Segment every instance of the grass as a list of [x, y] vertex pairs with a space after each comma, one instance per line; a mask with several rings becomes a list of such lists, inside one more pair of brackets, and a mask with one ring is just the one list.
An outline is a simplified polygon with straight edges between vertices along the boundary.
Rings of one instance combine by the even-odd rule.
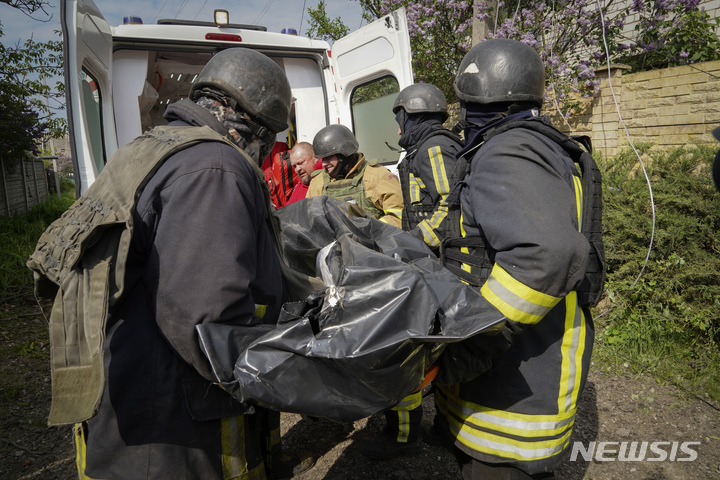
[[[636, 155], [629, 149], [616, 157], [598, 162], [604, 177], [604, 237], [608, 270], [605, 299], [594, 311], [598, 336], [595, 360], [607, 365], [621, 365], [627, 363], [636, 370], [645, 370], [698, 395], [720, 400], [720, 195], [711, 183], [710, 168], [717, 149], [704, 146], [666, 150], [653, 149], [650, 145], [639, 145], [638, 149], [647, 168], [655, 204], [655, 223], [653, 227], [649, 188]], [[649, 260], [643, 269], [654, 228], [654, 237]]]
[[[0, 409], [18, 408], [28, 402], [27, 398], [35, 399], [46, 384], [37, 378], [37, 372], [49, 372], [48, 364], [49, 356], [47, 323], [39, 312], [33, 294], [33, 275], [25, 265], [43, 231], [74, 202], [74, 187], [64, 182], [61, 186], [62, 198], [53, 197], [47, 202], [36, 206], [28, 213], [11, 217], [0, 217], [0, 360]], [[37, 410], [27, 414], [26, 419], [36, 424], [45, 424], [44, 414]]]
[[42, 232], [74, 202], [75, 196], [72, 185], [65, 185], [61, 188], [62, 198], [58, 199], [54, 196], [47, 202], [35, 206], [26, 214], [9, 217], [0, 216], [0, 303], [4, 303], [14, 298], [28, 294], [32, 294], [32, 286], [33, 282], [32, 273], [26, 268], [25, 263], [34, 250], [36, 244]]

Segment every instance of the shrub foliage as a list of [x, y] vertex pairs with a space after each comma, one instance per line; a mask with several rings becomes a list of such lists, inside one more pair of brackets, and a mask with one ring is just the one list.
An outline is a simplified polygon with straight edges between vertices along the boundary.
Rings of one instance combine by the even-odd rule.
[[608, 270], [607, 299], [597, 309], [600, 341], [643, 365], [653, 365], [656, 372], [682, 382], [687, 388], [709, 393], [716, 399], [720, 398], [719, 350], [720, 332], [720, 195], [713, 186], [709, 172], [716, 150], [706, 146], [673, 149], [669, 151], [651, 149], [648, 144], [637, 147], [645, 164], [655, 206], [655, 226], [648, 183], [636, 154], [628, 149], [615, 158], [598, 161], [604, 176], [604, 236]]

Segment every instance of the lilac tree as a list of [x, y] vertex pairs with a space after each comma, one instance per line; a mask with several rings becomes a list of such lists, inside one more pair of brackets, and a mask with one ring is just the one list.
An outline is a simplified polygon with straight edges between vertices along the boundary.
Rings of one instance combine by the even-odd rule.
[[539, 52], [546, 66], [547, 99], [558, 103], [558, 107], [567, 115], [577, 112], [583, 103], [582, 99], [593, 95], [598, 91], [600, 83], [594, 72], [607, 64], [609, 54], [613, 57], [618, 51], [617, 40], [624, 26], [627, 10], [614, 8], [615, 1], [574, 0], [498, 2], [496, 6], [482, 0], [478, 2], [479, 17], [497, 26], [488, 38], [513, 38], [532, 46]]
[[625, 47], [620, 56], [621, 61], [632, 66], [635, 71], [639, 71], [720, 59], [720, 42], [716, 33], [719, 23], [718, 18], [712, 19], [709, 14], [699, 7], [700, 0], [633, 0], [630, 10], [640, 16], [635, 28], [636, 36]]
[[[471, 32], [474, 17], [490, 26], [490, 31], [480, 41], [489, 38], [511, 38], [519, 40], [537, 49], [547, 66], [548, 96], [558, 100], [568, 113], [579, 107], [581, 97], [592, 95], [600, 87], [594, 70], [605, 61], [604, 39], [608, 40], [612, 54], [617, 51], [614, 40], [623, 27], [626, 12], [620, 11], [610, 15], [614, 0], [604, 0], [599, 9], [596, 2], [588, 0], [558, 0], [540, 1], [521, 0], [514, 2], [474, 0], [380, 0], [382, 15], [401, 6], [406, 8], [413, 54], [413, 65], [417, 80], [435, 84], [445, 93], [449, 101], [456, 100], [453, 84], [457, 66], [471, 46]], [[362, 5], [368, 2], [360, 0]]]
[[471, 30], [473, 19], [473, 0], [382, 0], [380, 14], [386, 14], [402, 6], [406, 8], [409, 32], [413, 57], [413, 67], [416, 82], [430, 83], [441, 89], [449, 101], [455, 101], [456, 97], [453, 86], [456, 69], [465, 54], [471, 46]]
[[[432, 83], [440, 88], [451, 102], [456, 99], [453, 86], [457, 66], [471, 45], [471, 31], [475, 17], [491, 27], [484, 38], [512, 38], [533, 46], [540, 54], [546, 66], [547, 100], [556, 104], [567, 117], [583, 107], [583, 98], [591, 97], [598, 91], [600, 82], [595, 73], [612, 62], [628, 63], [636, 70], [717, 59], [720, 43], [715, 33], [716, 22], [698, 7], [700, 0], [512, 0], [355, 0], [360, 2], [366, 20], [370, 21], [402, 6], [406, 8], [416, 81]], [[625, 19], [632, 14], [638, 19], [634, 31], [626, 32]]]

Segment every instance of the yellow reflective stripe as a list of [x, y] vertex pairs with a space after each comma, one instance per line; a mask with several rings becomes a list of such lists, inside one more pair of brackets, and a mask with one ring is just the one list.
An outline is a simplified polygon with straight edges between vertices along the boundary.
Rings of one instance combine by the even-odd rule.
[[249, 473], [247, 461], [244, 450], [245, 444], [245, 427], [244, 416], [241, 415], [233, 417], [221, 419], [222, 466], [224, 479], [233, 478]]
[[431, 218], [422, 221], [419, 225], [426, 242], [431, 246], [435, 247], [440, 245], [440, 241], [434, 231], [439, 228], [442, 222], [448, 216], [448, 207], [445, 201], [445, 194]]
[[449, 422], [456, 438], [462, 443], [476, 451], [500, 457], [523, 461], [538, 460], [556, 455], [562, 452], [568, 444], [572, 432], [571, 428], [561, 437], [554, 439], [531, 442], [516, 440], [498, 435], [485, 432], [479, 432], [482, 436], [477, 435], [472, 427], [461, 424], [449, 417]]
[[531, 438], [561, 435], [574, 424], [575, 410], [549, 415], [533, 415], [502, 411], [465, 401], [454, 395], [448, 395], [445, 399], [444, 403], [446, 411], [452, 413], [454, 417], [459, 418], [465, 423], [502, 433], [520, 437]]
[[410, 199], [411, 203], [418, 202], [420, 201], [420, 196], [421, 188], [424, 188], [424, 184], [423, 184], [421, 179], [417, 177], [411, 172], [409, 175], [409, 187]]
[[573, 291], [565, 298], [566, 305], [565, 330], [561, 347], [562, 365], [559, 394], [558, 395], [558, 412], [574, 411], [578, 399], [582, 376], [582, 359], [584, 354], [586, 339], [586, 320], [583, 312], [577, 302], [577, 293]]
[[448, 195], [450, 188], [449, 183], [444, 165], [444, 161], [442, 155], [439, 145], [428, 149], [429, 158], [430, 158], [435, 183], [438, 193]]
[[[457, 396], [460, 386], [453, 386], [449, 388], [437, 385], [436, 396], [436, 404], [440, 412], [448, 422], [452, 435], [462, 443], [476, 451], [505, 458], [510, 458], [523, 461], [537, 460], [555, 455], [563, 451], [566, 446], [572, 432], [571, 428], [574, 422], [574, 416], [558, 422], [567, 425], [557, 431], [563, 434], [556, 438], [535, 441], [517, 440], [498, 434], [477, 430], [469, 424], [458, 421], [454, 413], [450, 413], [452, 403], [470, 403], [461, 401]], [[534, 429], [539, 424], [530, 422], [521, 429], [514, 429], [494, 424], [486, 424], [490, 429], [498, 432], [514, 434], [518, 432], [529, 438], [548, 436], [545, 430]], [[485, 411], [493, 411], [497, 417], [520, 417], [544, 419], [559, 418], [565, 416], [543, 415], [526, 415], [503, 412], [485, 408]], [[462, 417], [467, 423], [468, 417]]]
[[562, 298], [548, 295], [533, 289], [516, 280], [496, 263], [488, 279], [481, 289], [482, 295], [508, 318], [514, 321], [525, 324], [534, 324], [541, 320]]
[[417, 391], [419, 392], [412, 393], [403, 398], [400, 402], [393, 407], [392, 410], [411, 410], [416, 408], [420, 406], [422, 402], [422, 391]]
[[579, 177], [573, 175], [573, 179], [575, 188], [574, 188], [576, 200], [576, 204], [578, 219], [578, 228], [580, 232], [582, 228], [583, 216], [583, 192], [581, 180]]
[[396, 442], [401, 443], [407, 443], [409, 438], [410, 433], [409, 418], [409, 412], [405, 410], [397, 410], [398, 418], [398, 433], [396, 437]]
[[255, 312], [254, 316], [261, 319], [265, 316], [267, 309], [267, 305], [263, 305], [255, 304]]
[[450, 187], [446, 172], [442, 155], [440, 148], [436, 146], [428, 149], [428, 153], [433, 173], [433, 177], [436, 189], [441, 198], [438, 207], [430, 218], [422, 221], [418, 226], [423, 236], [425, 242], [432, 247], [439, 247], [440, 241], [434, 230], [439, 228], [442, 222], [448, 216], [448, 207], [445, 200], [450, 191]]
[[417, 225], [423, 237], [424, 242], [428, 245], [432, 247], [439, 247], [440, 241], [430, 223], [428, 220], [424, 220]]
[[[463, 214], [461, 209], [460, 220], [459, 219], [460, 224], [460, 231], [461, 237], [465, 238], [468, 234], [464, 228], [463, 219]], [[465, 263], [461, 263], [461, 268], [467, 272], [471, 273], [471, 266]], [[470, 253], [468, 247], [461, 247], [461, 252], [469, 255]], [[468, 283], [466, 282], [463, 280], [464, 283]]]
[[73, 427], [74, 440], [76, 453], [76, 467], [78, 471], [78, 476], [80, 480], [93, 480], [85, 474], [86, 464], [86, 444], [83, 427], [82, 423], [76, 423]]
[[383, 210], [386, 214], [392, 214], [397, 216], [400, 218], [402, 215], [402, 208], [388, 208]]

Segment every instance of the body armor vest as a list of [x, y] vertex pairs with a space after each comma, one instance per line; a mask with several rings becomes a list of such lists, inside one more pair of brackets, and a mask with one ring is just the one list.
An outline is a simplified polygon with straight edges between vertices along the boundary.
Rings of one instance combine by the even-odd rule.
[[[526, 128], [543, 134], [561, 146], [578, 166], [582, 176], [583, 206], [581, 214], [581, 231], [590, 244], [589, 260], [586, 269], [584, 278], [577, 290], [578, 302], [581, 306], [595, 306], [601, 298], [605, 281], [606, 269], [602, 236], [602, 181], [601, 174], [592, 156], [592, 145], [588, 136], [580, 136], [571, 138], [545, 123], [535, 120], [521, 120], [504, 124], [488, 131], [482, 141], [487, 141], [493, 136], [515, 128]], [[482, 286], [489, 276], [494, 264], [494, 252], [483, 235], [468, 237], [463, 237], [460, 232], [461, 222], [460, 196], [458, 190], [451, 195], [448, 225], [449, 232], [441, 247], [441, 260], [443, 265], [468, 284], [475, 286]], [[460, 189], [470, 171], [471, 161], [460, 156], [455, 177]]]
[[436, 129], [417, 142], [412, 150], [408, 150], [405, 156], [398, 166], [398, 174], [402, 180], [401, 185], [404, 205], [402, 216], [402, 228], [407, 231], [411, 230], [418, 226], [422, 221], [432, 216], [437, 207], [437, 204], [430, 205], [417, 203], [415, 199], [411, 198], [410, 187], [410, 165], [424, 143], [435, 135], [444, 135], [450, 138], [459, 144], [462, 144], [462, 139], [457, 135], [450, 131], [443, 129]]
[[131, 286], [125, 284], [125, 268], [134, 228], [133, 217], [137, 201], [146, 184], [165, 161], [174, 154], [195, 144], [210, 141], [222, 142], [238, 150], [254, 169], [259, 184], [264, 192], [266, 220], [275, 240], [281, 267], [291, 295], [298, 299], [304, 298], [317, 288], [318, 283], [291, 269], [284, 263], [279, 240], [279, 222], [272, 212], [267, 185], [260, 169], [242, 149], [209, 127], [161, 126], [147, 132], [116, 152], [93, 184], [61, 217], [50, 225], [39, 239], [36, 249], [27, 262], [27, 266], [34, 272], [36, 296], [55, 297], [49, 320], [51, 356], [52, 402], [48, 424], [53, 425], [76, 423], [89, 419], [97, 412], [105, 383], [103, 359], [105, 331], [109, 310]]
[[332, 180], [327, 172], [323, 171], [323, 195], [342, 200], [360, 206], [367, 215], [376, 218], [381, 218], [385, 213], [376, 206], [365, 194], [365, 188], [363, 180], [365, 169], [369, 166], [375, 166], [374, 161], [364, 161], [358, 172], [351, 178]]

